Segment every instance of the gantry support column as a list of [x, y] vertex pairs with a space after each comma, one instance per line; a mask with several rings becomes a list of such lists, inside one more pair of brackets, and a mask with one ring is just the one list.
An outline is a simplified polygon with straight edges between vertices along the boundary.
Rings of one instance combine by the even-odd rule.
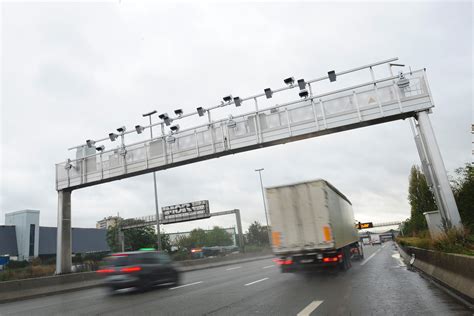
[[57, 240], [56, 263], [56, 274], [65, 274], [71, 272], [72, 260], [72, 243], [71, 220], [71, 195], [72, 191], [60, 190], [58, 193], [58, 206], [57, 229]]
[[241, 252], [245, 252], [245, 248], [243, 236], [241, 220], [240, 215], [240, 210], [238, 209], [235, 210], [237, 228], [239, 239], [239, 244], [240, 250]]
[[[436, 196], [438, 201], [439, 207], [444, 218], [447, 221], [448, 227], [452, 225], [453, 227], [462, 228], [462, 224], [458, 209], [449, 182], [444, 164], [427, 111], [417, 113], [418, 128], [421, 138], [421, 142], [424, 148], [424, 152], [428, 161], [428, 166], [430, 170], [434, 189], [438, 193], [434, 195]], [[425, 157], [419, 157], [423, 160]]]

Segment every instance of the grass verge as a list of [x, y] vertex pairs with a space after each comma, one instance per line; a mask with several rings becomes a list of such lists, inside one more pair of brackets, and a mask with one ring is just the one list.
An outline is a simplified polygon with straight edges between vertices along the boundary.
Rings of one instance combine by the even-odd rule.
[[399, 244], [403, 246], [410, 246], [419, 248], [432, 250], [449, 253], [453, 253], [474, 256], [474, 234], [472, 234], [466, 230], [461, 230], [452, 228], [435, 239], [432, 239], [427, 233], [422, 233], [417, 236], [409, 236], [405, 237], [401, 236], [397, 237]]

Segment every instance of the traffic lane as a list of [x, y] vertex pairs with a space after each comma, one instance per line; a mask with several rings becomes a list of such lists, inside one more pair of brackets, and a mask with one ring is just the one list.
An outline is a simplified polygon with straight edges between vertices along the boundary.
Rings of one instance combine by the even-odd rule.
[[[200, 281], [192, 276], [186, 279], [185, 283], [191, 286], [177, 289], [182, 295], [176, 296], [161, 296], [159, 301], [142, 304], [147, 298], [140, 298], [139, 303], [141, 312], [145, 314], [159, 310], [162, 315], [172, 315], [178, 313], [182, 315], [194, 315], [214, 313], [225, 314], [230, 311], [238, 313], [258, 313], [262, 311], [269, 313], [296, 313], [301, 304], [305, 304], [314, 291], [314, 279], [305, 278], [306, 284], [301, 286], [302, 281], [298, 275], [288, 274], [281, 274], [278, 268], [273, 268], [274, 264], [262, 266], [260, 261], [252, 264], [252, 266], [242, 270], [238, 265], [225, 268], [226, 272], [236, 272], [232, 274], [228, 274], [224, 277], [211, 271], [212, 275], [208, 282], [196, 283]], [[335, 278], [342, 278], [336, 269], [322, 275], [316, 285], [333, 282]], [[113, 314], [119, 312], [129, 313], [134, 309], [121, 304], [113, 307], [108, 313]], [[365, 251], [369, 255], [381, 247], [374, 246]], [[288, 288], [287, 282], [295, 283]], [[288, 291], [292, 291], [292, 296], [288, 296]], [[278, 297], [277, 302], [273, 301]], [[246, 302], [251, 302], [249, 306]]]
[[[395, 313], [403, 315], [407, 314], [436, 315], [472, 315], [472, 313], [463, 305], [426, 279], [421, 276], [418, 272], [409, 270], [400, 258], [396, 244], [393, 242], [384, 243], [382, 250], [360, 269], [360, 273], [355, 274], [351, 281], [354, 291], [352, 297], [354, 301], [367, 302], [363, 304], [354, 304], [352, 311], [357, 314], [376, 313]], [[369, 284], [367, 287], [364, 283]]]
[[[338, 273], [334, 271], [327, 273], [281, 274], [277, 268], [267, 268], [268, 261], [249, 263], [248, 271], [243, 267], [230, 270], [231, 266], [198, 271], [189, 274], [185, 282], [199, 282], [194, 278], [196, 273], [204, 273], [199, 276], [207, 276], [210, 280], [174, 290], [153, 291], [138, 295], [126, 295], [87, 302], [82, 301], [78, 306], [66, 302], [58, 311], [57, 306], [43, 310], [41, 314], [67, 313], [74, 314], [129, 314], [198, 315], [203, 314], [226, 315], [274, 314], [281, 315], [296, 314], [309, 308], [315, 308], [311, 315], [333, 315], [398, 314], [471, 315], [465, 308], [415, 273], [408, 271], [401, 264], [391, 243], [387, 243], [382, 246], [374, 246], [366, 247], [366, 259], [360, 262], [353, 262], [353, 268], [345, 272]], [[37, 314], [37, 308], [33, 308], [28, 314]], [[387, 277], [388, 273], [394, 276]]]
[[[319, 297], [326, 299], [336, 296], [341, 292], [338, 285], [344, 281], [344, 273], [340, 273], [335, 269], [319, 274], [310, 273], [301, 275], [289, 274], [281, 274], [278, 268], [270, 268], [272, 273], [251, 271], [255, 273], [236, 274], [236, 278], [219, 278], [212, 282], [197, 284], [187, 288], [183, 288], [181, 296], [172, 296], [160, 299], [160, 303], [151, 303], [147, 306], [140, 305], [144, 314], [152, 313], [158, 309], [162, 315], [172, 315], [178, 313], [182, 315], [229, 314], [256, 314], [264, 312], [266, 314], [295, 314], [300, 310], [300, 306], [306, 306], [316, 292], [320, 291]], [[366, 255], [370, 256], [382, 248], [379, 246], [366, 247]], [[124, 311], [121, 307], [110, 311], [111, 314], [121, 311], [128, 312], [127, 307]], [[324, 292], [327, 288], [332, 289], [328, 293]], [[195, 279], [188, 279], [189, 282], [195, 282]], [[260, 265], [258, 261], [253, 267]], [[269, 266], [262, 266], [262, 270]], [[237, 271], [240, 269], [234, 269], [230, 271]], [[180, 306], [178, 311], [175, 306]], [[354, 262], [355, 266], [360, 263]]]
[[[110, 306], [120, 306], [125, 308], [131, 304], [145, 304], [149, 301], [172, 295], [178, 295], [180, 293], [165, 287], [160, 288], [143, 293], [131, 293], [121, 294], [110, 297], [104, 288], [97, 288], [55, 295], [3, 304], [0, 305], [0, 315], [8, 314], [41, 315], [75, 313], [82, 313], [83, 311], [98, 312], [104, 312], [110, 309]], [[242, 274], [257, 275], [262, 271], [267, 271], [276, 270], [275, 265], [271, 259], [265, 259], [243, 263], [236, 265], [219, 267], [194, 271], [189, 271], [182, 274], [182, 285], [203, 281], [207, 283], [221, 282], [231, 278], [236, 278]], [[228, 270], [227, 269], [238, 267], [240, 268]]]
[[[103, 289], [88, 290], [29, 300], [21, 302], [21, 306], [17, 303], [2, 305], [2, 310], [6, 312], [25, 312], [34, 311], [38, 313], [50, 314], [52, 312], [60, 313], [76, 311], [104, 312], [108, 310], [110, 306], [117, 306], [116, 310], [125, 309], [131, 303], [135, 304], [146, 305], [148, 301], [173, 295], [160, 289], [157, 291], [152, 291], [137, 295], [133, 294], [119, 295], [116, 297], [108, 297]], [[203, 281], [206, 283], [198, 286], [210, 286], [209, 282], [226, 285], [225, 279], [241, 278], [242, 273], [249, 275], [249, 283], [258, 280], [263, 270], [270, 270], [279, 271], [271, 260], [267, 259], [237, 265], [196, 271], [191, 271], [183, 274], [183, 285]], [[369, 256], [381, 247], [378, 246], [370, 246], [365, 248], [365, 256]], [[219, 292], [217, 295], [219, 301], [227, 303], [227, 300], [223, 300]], [[255, 279], [252, 274], [256, 274]]]
[[[398, 256], [398, 252], [393, 242], [389, 242], [379, 246], [367, 247], [366, 258], [362, 261], [353, 263], [353, 268], [344, 272], [328, 271], [324, 273], [282, 274], [271, 275], [265, 280], [247, 287], [241, 285], [228, 290], [215, 301], [213, 299], [222, 289], [207, 288], [205, 293], [196, 301], [192, 301], [193, 296], [189, 297], [192, 304], [206, 303], [207, 307], [197, 306], [195, 314], [238, 315], [272, 314], [281, 315], [296, 315], [309, 307], [316, 307], [310, 315], [410, 315], [414, 314], [429, 315], [471, 315], [472, 313], [464, 306], [415, 272], [408, 271]], [[185, 302], [181, 311], [190, 308]]]
[[[261, 281], [257, 283], [262, 283], [271, 277], [280, 276], [280, 272], [270, 258], [262, 261], [255, 262], [245, 265], [238, 269], [226, 270], [233, 266], [217, 268], [210, 270], [203, 270], [206, 274], [198, 275], [194, 274], [190, 275], [184, 275], [183, 284], [189, 286], [172, 289], [158, 293], [151, 292], [145, 293], [134, 298], [132, 305], [123, 303], [119, 301], [115, 302], [118, 297], [112, 297], [108, 298], [112, 304], [108, 304], [108, 309], [99, 311], [102, 314], [131, 313], [135, 310], [137, 305], [140, 306], [140, 313], [145, 314], [152, 314], [158, 311], [160, 315], [202, 315], [208, 313], [216, 308], [224, 308], [242, 299], [243, 288], [258, 284], [251, 282]], [[270, 266], [275, 266], [275, 268], [267, 268]]]
[[[144, 313], [152, 313], [159, 308], [160, 312], [166, 315], [178, 314], [189, 315], [250, 315], [261, 314], [296, 315], [312, 304], [316, 307], [310, 315], [379, 315], [395, 314], [406, 315], [418, 314], [425, 315], [472, 315], [465, 307], [415, 273], [407, 270], [396, 257], [397, 252], [391, 243], [386, 243], [382, 246], [374, 246], [368, 249], [368, 257], [362, 261], [353, 263], [353, 268], [345, 272], [328, 271], [324, 273], [283, 274], [277, 273], [254, 281], [263, 281], [246, 286], [248, 279], [244, 278], [232, 282], [204, 287], [197, 287], [179, 297], [175, 296], [166, 300], [164, 305], [157, 304], [144, 309]], [[388, 278], [384, 274], [394, 274]]]
[[[182, 315], [192, 315], [224, 312], [240, 304], [245, 305], [245, 301], [253, 297], [258, 297], [257, 300], [261, 300], [260, 295], [260, 289], [270, 287], [270, 296], [275, 295], [274, 291], [280, 291], [284, 294], [287, 290], [286, 286], [281, 284], [289, 280], [295, 282], [293, 274], [281, 274], [278, 267], [271, 260], [267, 259], [242, 265], [227, 266], [222, 269], [202, 270], [203, 274], [198, 272], [184, 275], [183, 286], [176, 289], [180, 296], [167, 294], [160, 295], [159, 301], [152, 301], [148, 298], [154, 297], [153, 293], [146, 293], [134, 300], [134, 304], [138, 304], [142, 313], [152, 313], [158, 309], [162, 315], [172, 315], [178, 312]], [[266, 306], [266, 312], [271, 313], [286, 312], [296, 312], [297, 308], [291, 304], [296, 300], [301, 300], [302, 304], [306, 302], [304, 298], [304, 291], [311, 293], [312, 288], [304, 287], [303, 291], [294, 284], [298, 291], [295, 292], [296, 298], [286, 299], [287, 295], [283, 295], [277, 304], [271, 303], [275, 307], [275, 311], [270, 306]], [[126, 313], [131, 312], [133, 308], [124, 303], [117, 303], [109, 310], [100, 312], [112, 314], [122, 312]], [[338, 276], [337, 270], [332, 270], [323, 278], [324, 282], [332, 282], [333, 278]], [[366, 254], [371, 256], [381, 246], [372, 246], [366, 249]], [[263, 302], [268, 301], [267, 297], [263, 298]], [[302, 280], [295, 280], [299, 284]], [[175, 310], [179, 305], [179, 311]], [[260, 304], [252, 304], [258, 306]]]

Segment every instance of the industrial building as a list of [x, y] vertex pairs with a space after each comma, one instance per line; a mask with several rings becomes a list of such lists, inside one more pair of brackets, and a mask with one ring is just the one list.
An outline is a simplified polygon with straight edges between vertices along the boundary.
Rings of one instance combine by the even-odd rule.
[[[52, 255], [56, 255], [57, 237], [57, 227], [49, 227], [39, 226], [40, 210], [22, 210], [5, 214], [5, 225], [0, 225], [0, 256], [4, 256], [8, 255], [11, 259], [24, 260], [29, 260], [35, 257]], [[106, 230], [93, 228], [72, 228], [72, 252], [76, 254], [81, 253], [104, 252], [110, 251], [106, 238]]]
[[98, 229], [108, 229], [109, 227], [113, 227], [117, 225], [117, 223], [122, 219], [118, 216], [111, 216], [107, 217], [104, 217], [102, 220], [98, 221], [97, 220], [96, 227]]

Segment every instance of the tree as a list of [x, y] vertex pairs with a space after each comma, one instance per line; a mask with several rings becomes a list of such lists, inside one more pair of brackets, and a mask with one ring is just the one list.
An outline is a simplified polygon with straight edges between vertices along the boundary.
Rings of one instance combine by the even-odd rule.
[[206, 232], [199, 228], [198, 229], [194, 229], [190, 232], [189, 236], [181, 237], [178, 240], [178, 246], [181, 248], [185, 248], [189, 250], [193, 248], [198, 248], [202, 247], [206, 245]]
[[427, 229], [427, 224], [423, 213], [437, 210], [437, 209], [433, 194], [428, 185], [425, 177], [418, 166], [414, 165], [411, 169], [409, 179], [409, 191], [408, 198], [411, 208], [411, 219], [406, 223], [407, 227], [406, 233], [413, 233], [415, 234]]
[[247, 240], [248, 244], [261, 246], [264, 245], [269, 245], [268, 230], [268, 228], [255, 221], [249, 226], [247, 234]]
[[233, 241], [232, 236], [221, 227], [215, 226], [211, 231], [205, 231], [201, 229], [195, 229], [190, 232], [189, 236], [183, 236], [179, 237], [177, 241], [177, 245], [181, 248], [185, 248], [189, 250], [193, 248], [209, 247], [214, 246], [225, 246], [232, 245]]
[[[161, 239], [160, 237], [161, 241], [162, 250], [169, 252], [171, 252], [171, 243], [170, 236], [163, 231], [161, 231], [161, 235], [160, 233]], [[156, 238], [155, 239], [156, 241]]]
[[206, 246], [228, 246], [233, 244], [232, 236], [227, 231], [222, 228], [216, 226], [210, 231], [206, 232]]
[[464, 227], [471, 229], [471, 233], [474, 233], [474, 166], [469, 164], [464, 165], [466, 166], [456, 169], [456, 178], [451, 181], [453, 192]]
[[119, 228], [123, 231], [124, 237], [124, 245], [125, 251], [132, 251], [137, 250], [141, 248], [151, 248], [156, 247], [156, 236], [154, 228], [151, 226], [138, 227], [134, 228], [123, 229], [121, 228], [129, 225], [140, 224], [144, 221], [130, 219], [121, 221], [117, 226], [109, 227], [107, 233], [107, 241], [109, 246], [113, 252], [121, 251], [121, 246], [119, 242]]

